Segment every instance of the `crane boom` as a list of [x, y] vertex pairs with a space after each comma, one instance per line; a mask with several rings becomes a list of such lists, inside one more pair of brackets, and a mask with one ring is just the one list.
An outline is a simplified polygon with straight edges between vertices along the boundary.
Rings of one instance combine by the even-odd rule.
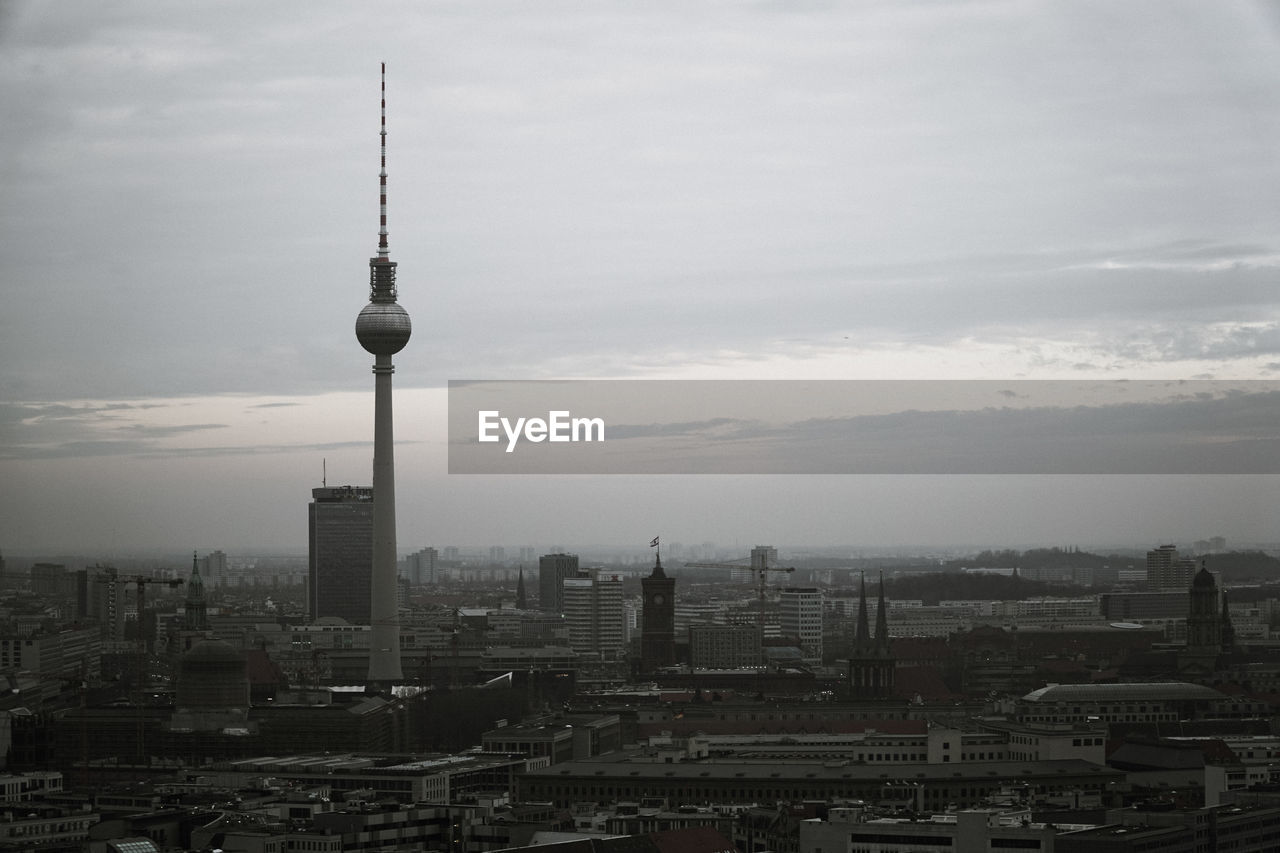
[[[682, 564], [686, 567], [711, 568], [748, 569], [757, 574], [759, 609], [758, 619], [763, 623], [764, 603], [766, 599], [766, 580], [769, 572], [790, 573], [796, 571], [795, 567], [769, 566], [768, 561], [768, 553], [772, 551], [771, 546], [757, 546], [753, 551], [752, 555], [733, 562], [689, 562]], [[742, 561], [750, 561], [750, 565], [742, 565]]]

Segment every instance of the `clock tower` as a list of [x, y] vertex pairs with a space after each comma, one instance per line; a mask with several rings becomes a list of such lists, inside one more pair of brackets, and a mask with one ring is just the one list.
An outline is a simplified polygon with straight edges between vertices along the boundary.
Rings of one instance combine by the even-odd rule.
[[674, 599], [675, 579], [667, 576], [664, 572], [659, 553], [656, 557], [653, 572], [641, 581], [643, 601], [641, 626], [640, 663], [640, 673], [645, 674], [675, 663], [675, 604]]

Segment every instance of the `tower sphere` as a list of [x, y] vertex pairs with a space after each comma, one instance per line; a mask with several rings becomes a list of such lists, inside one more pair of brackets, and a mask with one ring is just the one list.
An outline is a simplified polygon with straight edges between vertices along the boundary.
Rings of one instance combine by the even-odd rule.
[[357, 338], [364, 349], [373, 355], [394, 355], [405, 347], [411, 336], [411, 320], [406, 310], [396, 302], [371, 302], [362, 309], [357, 318], [355, 328]]

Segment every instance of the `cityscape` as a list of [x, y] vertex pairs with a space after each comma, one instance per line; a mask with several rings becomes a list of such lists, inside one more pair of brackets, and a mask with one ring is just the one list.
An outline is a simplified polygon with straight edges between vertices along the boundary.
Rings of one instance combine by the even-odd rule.
[[[1273, 286], [1277, 221], [1280, 17], [1243, 1], [1148, 27], [1164, 9], [1039, 8], [654, 5], [651, 9], [416, 5], [362, 13], [344, 6], [193, 4], [165, 20], [144, 4], [0, 7], [0, 87], [16, 116], [6, 130], [0, 408], [0, 850], [90, 853], [344, 853], [348, 851], [623, 853], [1191, 852], [1280, 850], [1280, 424], [1280, 317]], [[656, 436], [674, 440], [658, 474], [647, 457], [626, 472], [454, 467], [459, 414], [498, 455], [548, 448], [559, 461]], [[484, 382], [499, 376], [561, 394], [577, 380], [621, 380], [628, 424], [547, 407], [542, 418], [500, 416]], [[761, 414], [740, 416], [692, 381], [682, 399], [640, 379], [724, 381]], [[887, 399], [856, 411], [831, 379], [873, 380]], [[792, 381], [812, 397], [771, 394], [744, 379]], [[716, 446], [747, 468], [702, 468]], [[854, 446], [871, 467], [841, 468], [835, 457]]]

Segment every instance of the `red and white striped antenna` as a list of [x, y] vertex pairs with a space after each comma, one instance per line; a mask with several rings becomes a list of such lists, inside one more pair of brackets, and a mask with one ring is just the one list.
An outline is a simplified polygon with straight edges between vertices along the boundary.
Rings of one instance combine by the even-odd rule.
[[387, 132], [386, 128], [385, 61], [381, 65], [381, 126], [380, 130], [381, 144], [380, 195], [380, 221], [378, 255], [380, 259], [389, 259], [387, 222], [387, 181], [386, 158], [386, 142]]

